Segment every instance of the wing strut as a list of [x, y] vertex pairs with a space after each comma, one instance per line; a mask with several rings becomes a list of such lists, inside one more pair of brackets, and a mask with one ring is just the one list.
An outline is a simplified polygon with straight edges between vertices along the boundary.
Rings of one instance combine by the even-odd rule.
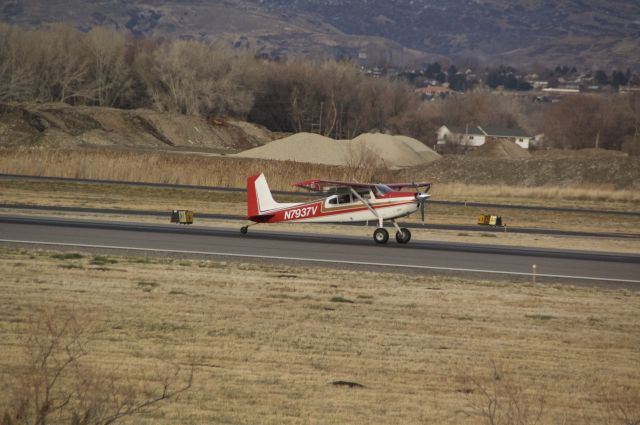
[[379, 224], [379, 228], [383, 228], [383, 218], [378, 213], [370, 204], [369, 202], [362, 197], [361, 196], [358, 192], [353, 189], [353, 187], [349, 187], [350, 190], [353, 195], [362, 202], [363, 202], [366, 207], [374, 214], [374, 216], [378, 218]]

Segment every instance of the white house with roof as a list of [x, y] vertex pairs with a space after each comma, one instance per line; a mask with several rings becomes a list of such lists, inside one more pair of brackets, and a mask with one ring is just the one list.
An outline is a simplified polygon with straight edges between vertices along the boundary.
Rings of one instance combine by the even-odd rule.
[[458, 127], [442, 125], [437, 132], [437, 146], [443, 146], [449, 144], [454, 144], [471, 148], [481, 146], [490, 138], [508, 139], [524, 149], [528, 149], [531, 145], [535, 144], [536, 137], [528, 134], [518, 128], [499, 128], [475, 126]]

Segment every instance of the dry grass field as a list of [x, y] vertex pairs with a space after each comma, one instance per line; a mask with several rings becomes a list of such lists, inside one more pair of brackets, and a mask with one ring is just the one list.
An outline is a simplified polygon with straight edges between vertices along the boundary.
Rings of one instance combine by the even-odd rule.
[[121, 151], [105, 149], [67, 150], [25, 149], [3, 149], [0, 158], [0, 172], [4, 173], [45, 176], [166, 183], [230, 187], [245, 187], [247, 176], [263, 172], [270, 177], [269, 182], [273, 189], [292, 190], [292, 183], [309, 179], [311, 175], [325, 176], [325, 178], [370, 180], [374, 177], [375, 171], [343, 167], [263, 160], [184, 154]]
[[[139, 387], [157, 387], [160, 379], [158, 364], [165, 360], [195, 365], [194, 386], [177, 399], [127, 422], [145, 424], [257, 424], [472, 424], [491, 423], [481, 413], [497, 400], [496, 415], [519, 411], [522, 423], [561, 424], [621, 424], [640, 419], [640, 317], [640, 294], [636, 292], [556, 286], [532, 286], [429, 276], [411, 276], [204, 260], [170, 259], [83, 252], [75, 254], [0, 246], [0, 407], [12, 397], [11, 381], [21, 372], [25, 357], [22, 346], [29, 333], [29, 322], [41, 309], [59, 306], [75, 311], [88, 336], [86, 365]], [[336, 381], [355, 382], [364, 387], [332, 385]], [[516, 423], [496, 416], [497, 423]], [[542, 407], [541, 419], [534, 421]]]
[[[432, 176], [410, 170], [395, 170], [366, 168], [366, 164], [355, 164], [351, 167], [341, 167], [291, 162], [180, 154], [91, 149], [75, 150], [18, 148], [0, 150], [0, 173], [91, 179], [115, 180], [230, 187], [245, 187], [247, 176], [264, 172], [273, 190], [294, 190], [293, 183], [311, 178], [381, 182], [431, 180]], [[437, 199], [491, 202], [501, 201], [505, 203], [568, 206], [579, 206], [593, 208], [636, 210], [640, 209], [640, 194], [637, 190], [625, 189], [614, 190], [611, 185], [568, 186], [563, 184], [540, 187], [523, 187], [500, 185], [474, 185], [451, 182], [442, 182], [433, 186], [432, 193]]]
[[532, 205], [546, 205], [600, 209], [632, 209], [637, 210], [640, 206], [640, 191], [635, 190], [616, 190], [609, 184], [576, 186], [551, 186], [523, 187], [503, 185], [476, 185], [457, 183], [440, 183], [434, 186], [434, 196], [439, 195], [448, 200], [469, 200], [490, 202], [497, 199], [504, 200], [511, 204]]

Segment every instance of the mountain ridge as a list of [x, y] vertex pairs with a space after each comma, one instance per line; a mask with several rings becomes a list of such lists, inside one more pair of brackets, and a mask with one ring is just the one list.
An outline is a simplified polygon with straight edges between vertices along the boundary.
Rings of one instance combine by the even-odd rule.
[[237, 49], [246, 49], [274, 58], [295, 56], [355, 59], [366, 64], [389, 64], [403, 66], [437, 60], [483, 64], [503, 64], [521, 66], [568, 64], [591, 69], [640, 69], [640, 41], [640, 3], [627, 0], [568, 0], [561, 2], [546, 0], [212, 0], [96, 0], [89, 2], [78, 0], [8, 0], [0, 8], [0, 21], [31, 26], [64, 21], [86, 31], [97, 24], [126, 29], [139, 36], [195, 39], [225, 43]]

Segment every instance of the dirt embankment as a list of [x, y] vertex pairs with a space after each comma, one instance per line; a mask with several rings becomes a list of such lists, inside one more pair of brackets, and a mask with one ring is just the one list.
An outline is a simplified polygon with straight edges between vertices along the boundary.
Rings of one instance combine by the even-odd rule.
[[531, 157], [531, 156], [528, 150], [522, 148], [511, 141], [506, 139], [490, 139], [483, 145], [468, 153], [467, 156], [474, 158], [495, 159], [526, 159]]
[[500, 184], [531, 187], [538, 186], [609, 186], [613, 189], [640, 189], [640, 157], [620, 157], [598, 158], [589, 157], [541, 158], [534, 157], [530, 159], [520, 160], [498, 159], [482, 159], [458, 156], [447, 156], [438, 161], [423, 167], [406, 170], [438, 182], [474, 184]]
[[74, 107], [62, 104], [22, 105], [0, 104], [0, 147], [25, 146], [37, 146], [55, 148], [67, 148], [105, 146], [117, 148], [192, 151], [225, 154], [233, 153], [259, 146], [269, 142], [273, 139], [271, 132], [260, 126], [232, 119], [209, 119], [172, 113], [161, 113], [149, 110], [124, 110], [111, 108], [78, 106]]
[[465, 155], [446, 155], [437, 161], [418, 167], [414, 167], [403, 171], [406, 178], [423, 178], [438, 182], [489, 185], [502, 185], [526, 187], [547, 186], [569, 186], [574, 187], [585, 186], [608, 187], [612, 189], [640, 189], [640, 157], [631, 157], [622, 152], [598, 149], [528, 151], [507, 140], [499, 139], [490, 141]]

